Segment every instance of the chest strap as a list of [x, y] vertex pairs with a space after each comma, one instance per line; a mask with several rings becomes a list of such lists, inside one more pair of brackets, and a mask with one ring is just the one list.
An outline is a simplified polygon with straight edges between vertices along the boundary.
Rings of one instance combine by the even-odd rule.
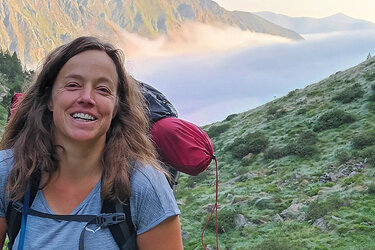
[[[86, 231], [90, 231], [95, 233], [97, 231], [101, 228], [104, 228], [113, 225], [121, 223], [126, 221], [126, 217], [125, 213], [118, 212], [114, 213], [106, 213], [98, 215], [61, 215], [45, 213], [32, 209], [28, 209], [28, 215], [57, 220], [64, 221], [87, 222], [86, 226], [82, 230], [80, 235], [79, 246], [79, 250], [84, 250], [84, 235]], [[13, 208], [21, 213], [24, 205], [20, 202], [13, 202]], [[93, 224], [99, 227], [95, 230], [88, 228], [88, 226]]]

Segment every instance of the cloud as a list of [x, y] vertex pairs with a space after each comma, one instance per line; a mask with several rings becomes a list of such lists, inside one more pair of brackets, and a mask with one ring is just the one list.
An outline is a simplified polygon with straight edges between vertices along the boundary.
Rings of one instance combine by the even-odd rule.
[[168, 37], [164, 35], [157, 39], [153, 40], [148, 39], [135, 34], [124, 31], [118, 31], [119, 36], [118, 40], [120, 41], [118, 44], [129, 58], [136, 59], [155, 57], [164, 57], [189, 54], [189, 55], [196, 54], [194, 55], [208, 54], [213, 52], [224, 51], [249, 47], [262, 46], [266, 44], [281, 43], [289, 42], [290, 40], [286, 38], [248, 31], [244, 31], [239, 28], [225, 25], [211, 25], [194, 22], [185, 22], [180, 30], [170, 33]]
[[224, 119], [230, 114], [240, 112], [254, 108], [276, 97], [280, 97], [297, 88], [303, 88], [308, 85], [319, 81], [340, 70], [344, 70], [365, 60], [368, 53], [375, 54], [375, 30], [345, 33], [292, 43], [278, 43], [219, 52], [213, 54], [174, 56], [166, 58], [150, 58], [146, 60], [136, 60], [130, 61], [132, 74], [137, 78], [151, 84], [165, 93], [176, 107], [181, 117], [201, 125]]

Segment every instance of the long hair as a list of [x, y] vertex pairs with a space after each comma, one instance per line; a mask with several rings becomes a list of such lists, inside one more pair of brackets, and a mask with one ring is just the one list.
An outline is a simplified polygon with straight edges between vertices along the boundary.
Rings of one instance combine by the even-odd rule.
[[37, 171], [51, 175], [58, 167], [59, 160], [54, 139], [54, 126], [52, 113], [48, 108], [48, 103], [51, 98], [53, 85], [60, 70], [67, 61], [74, 56], [84, 51], [91, 50], [97, 50], [104, 51], [114, 62], [118, 76], [117, 103], [117, 112], [106, 135], [106, 142], [102, 155], [103, 173], [101, 195], [103, 199], [116, 199], [123, 203], [130, 195], [130, 176], [133, 165], [137, 162], [152, 165], [162, 170], [156, 159], [156, 152], [148, 134], [149, 128], [149, 122], [146, 112], [146, 105], [143, 97], [134, 79], [126, 74], [123, 63], [124, 59], [122, 52], [109, 43], [104, 43], [94, 37], [80, 37], [55, 49], [47, 56], [41, 70], [36, 79], [26, 92], [24, 98], [20, 104], [17, 111], [7, 125], [1, 143], [1, 149], [14, 149], [14, 165], [9, 175], [6, 189], [12, 200], [17, 200], [23, 197], [31, 175]]

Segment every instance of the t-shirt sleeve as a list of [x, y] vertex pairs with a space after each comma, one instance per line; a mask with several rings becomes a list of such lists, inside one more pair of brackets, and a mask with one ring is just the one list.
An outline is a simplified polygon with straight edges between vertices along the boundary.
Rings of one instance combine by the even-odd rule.
[[13, 165], [13, 151], [11, 150], [2, 150], [4, 151], [0, 151], [0, 217], [5, 217], [6, 215], [6, 211], [8, 204], [8, 200], [7, 196], [5, 192], [5, 188], [6, 186], [9, 173]]
[[131, 185], [132, 193], [130, 199], [130, 201], [132, 220], [138, 235], [143, 233], [153, 228], [169, 217], [180, 214], [180, 211], [177, 205], [175, 198], [167, 180], [163, 173], [150, 166], [145, 166], [143, 167], [136, 167], [131, 178]]

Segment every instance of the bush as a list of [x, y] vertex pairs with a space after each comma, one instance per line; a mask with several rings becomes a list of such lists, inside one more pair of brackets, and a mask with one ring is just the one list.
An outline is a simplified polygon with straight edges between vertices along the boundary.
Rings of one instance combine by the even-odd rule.
[[365, 74], [364, 77], [367, 81], [371, 81], [375, 80], [375, 72], [369, 72]]
[[318, 131], [317, 132], [329, 129], [336, 128], [344, 124], [351, 123], [355, 121], [355, 118], [350, 114], [344, 111], [337, 109], [326, 112], [317, 119], [317, 120], [314, 127], [314, 131]]
[[229, 114], [225, 120], [226, 121], [230, 121], [238, 115], [239, 114], [231, 114], [230, 116]]
[[315, 154], [319, 151], [315, 145], [318, 140], [316, 133], [310, 130], [301, 131], [297, 139], [289, 143], [283, 147], [271, 147], [264, 151], [264, 155], [265, 159], [278, 159], [284, 157], [288, 155], [296, 155], [302, 157], [311, 156]]
[[345, 163], [349, 161], [352, 157], [350, 153], [346, 151], [341, 151], [337, 153], [336, 154], [336, 158], [338, 162], [340, 165]]
[[318, 200], [311, 202], [308, 208], [307, 213], [307, 218], [312, 220], [314, 221], [328, 214], [328, 213], [338, 209], [344, 206], [348, 206], [348, 203], [341, 198], [336, 195], [330, 195], [332, 196], [328, 196], [324, 201]]
[[372, 182], [368, 187], [368, 193], [371, 194], [375, 195], [375, 182]]
[[231, 145], [229, 150], [230, 150], [235, 158], [242, 158], [250, 153], [257, 154], [261, 152], [268, 147], [268, 139], [263, 132], [254, 132], [254, 133], [250, 133], [245, 136], [246, 137], [241, 138], [237, 138], [232, 145]]
[[286, 112], [286, 110], [281, 107], [277, 105], [271, 105], [267, 110], [266, 115], [267, 113], [267, 118], [271, 119], [278, 118], [285, 114]]
[[298, 147], [295, 148], [295, 150], [294, 154], [299, 155], [297, 156], [303, 157], [312, 156], [318, 153], [319, 149], [314, 145], [303, 144], [299, 144]]
[[352, 144], [355, 149], [362, 149], [368, 146], [375, 144], [375, 131], [373, 130], [369, 131], [366, 131], [356, 136], [352, 139]]
[[283, 157], [288, 155], [288, 152], [286, 147], [269, 147], [271, 148], [267, 148], [264, 153], [264, 158], [267, 159], [279, 159]]
[[299, 135], [297, 142], [300, 144], [313, 144], [317, 143], [318, 140], [317, 135], [316, 133], [310, 130], [305, 130], [307, 131], [302, 131]]
[[[219, 217], [218, 224], [218, 232], [221, 233], [226, 233], [235, 229], [235, 217], [237, 213], [237, 212], [232, 209], [228, 209], [224, 208], [220, 210], [218, 210], [218, 219]], [[214, 215], [208, 225], [207, 229], [213, 232], [217, 231], [216, 230], [216, 225]], [[206, 217], [203, 222], [206, 223], [207, 219]]]
[[216, 137], [222, 133], [226, 131], [230, 128], [230, 125], [227, 123], [223, 123], [225, 124], [211, 126], [208, 130], [207, 133], [209, 136], [210, 137]]
[[349, 103], [353, 101], [358, 98], [361, 98], [364, 94], [364, 92], [360, 85], [360, 84], [357, 83], [345, 89], [334, 97], [333, 100], [338, 101], [344, 103]]
[[370, 164], [374, 166], [375, 164], [375, 146], [371, 146], [373, 147], [369, 147], [365, 148], [359, 152], [359, 156], [364, 159], [368, 159], [367, 160]]

